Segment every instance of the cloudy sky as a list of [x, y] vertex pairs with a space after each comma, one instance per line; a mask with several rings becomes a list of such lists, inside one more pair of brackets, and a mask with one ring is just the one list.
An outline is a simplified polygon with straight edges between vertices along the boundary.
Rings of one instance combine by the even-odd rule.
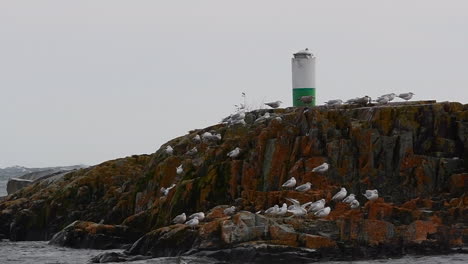
[[1, 1], [0, 11], [0, 167], [13, 165], [42, 166], [81, 164], [93, 164], [128, 155], [154, 152], [161, 144], [194, 128], [202, 128], [216, 123], [234, 110], [233, 105], [241, 101], [240, 93], [245, 91], [250, 107], [259, 107], [262, 102], [279, 99], [291, 106], [291, 71], [290, 60], [292, 53], [307, 47], [317, 56], [317, 93], [319, 102], [334, 98], [344, 99], [364, 95], [376, 96], [383, 93], [414, 91], [417, 99], [432, 99], [468, 102], [468, 1], [433, 0], [393, 1], [272, 1], [203, 1], [94, 1], [46, 1]]

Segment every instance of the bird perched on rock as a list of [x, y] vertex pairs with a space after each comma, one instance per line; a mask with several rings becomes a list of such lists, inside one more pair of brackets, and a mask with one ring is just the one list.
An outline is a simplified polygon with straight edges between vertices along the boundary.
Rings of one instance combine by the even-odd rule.
[[310, 205], [308, 209], [309, 212], [316, 212], [324, 208], [325, 203], [326, 203], [325, 199], [321, 199], [311, 204]]
[[312, 103], [315, 98], [314, 96], [300, 96], [302, 97], [298, 98], [298, 100], [305, 104], [309, 104]]
[[390, 101], [388, 97], [384, 96], [377, 98], [376, 101], [378, 104], [386, 104]]
[[301, 216], [299, 217], [307, 215], [307, 210], [301, 207], [295, 207], [289, 210], [287, 210], [287, 212], [291, 213], [295, 216]]
[[176, 173], [179, 175], [183, 173], [183, 164], [179, 165], [176, 169]]
[[195, 155], [198, 151], [197, 147], [195, 147], [190, 150], [186, 152], [187, 153], [185, 154], [190, 156]]
[[332, 200], [336, 201], [340, 201], [344, 199], [345, 198], [347, 194], [347, 190], [343, 187], [342, 186], [341, 190], [332, 197]]
[[334, 100], [330, 100], [326, 102], [325, 103], [326, 106], [338, 106], [342, 104], [344, 102], [340, 99], [332, 99]]
[[356, 209], [359, 208], [360, 204], [358, 200], [353, 200], [350, 204], [350, 208], [352, 209]]
[[174, 150], [173, 149], [169, 144], [168, 146], [166, 146], [165, 150], [166, 154], [171, 155], [172, 155]]
[[277, 108], [281, 105], [282, 101], [278, 101], [280, 100], [273, 102], [265, 103], [265, 105], [270, 106], [272, 108]]
[[347, 203], [351, 203], [354, 199], [355, 201], [355, 196], [354, 194], [350, 194], [350, 195], [345, 198], [344, 198], [342, 202]]
[[170, 190], [176, 186], [176, 184], [173, 184], [167, 188], [161, 187], [160, 191], [163, 193], [163, 196], [167, 196]]
[[231, 158], [235, 158], [239, 156], [241, 149], [238, 147], [236, 147], [236, 148], [228, 153], [227, 152], [227, 156]]
[[198, 134], [191, 139], [195, 142], [200, 142], [201, 140], [200, 134], [199, 136]]
[[306, 183], [296, 187], [295, 190], [301, 192], [305, 192], [311, 189], [311, 183], [309, 182]]
[[265, 214], [270, 215], [275, 215], [278, 210], [279, 212], [279, 206], [277, 205], [273, 205], [275, 206], [268, 208], [269, 209], [265, 210]]
[[296, 179], [293, 177], [290, 178], [290, 179], [285, 182], [282, 186], [282, 187], [287, 188], [293, 188], [296, 184]]
[[316, 167], [312, 169], [312, 172], [317, 172], [321, 173], [326, 172], [329, 168], [329, 164], [325, 162], [326, 163], [321, 164], [321, 165]]
[[271, 119], [271, 116], [269, 112], [265, 112], [265, 114], [264, 115], [257, 118], [254, 122], [255, 123], [259, 123], [269, 119], [270, 117]]
[[320, 217], [324, 217], [328, 216], [331, 211], [331, 208], [330, 207], [326, 207], [322, 209], [321, 209], [314, 213], [315, 216]]
[[235, 213], [236, 209], [236, 207], [235, 206], [231, 206], [231, 207], [225, 209], [223, 212], [225, 215], [233, 215]]
[[184, 213], [181, 214], [176, 216], [172, 221], [173, 223], [177, 224], [181, 224], [185, 222], [186, 220], [186, 214]]
[[388, 98], [388, 102], [389, 101], [395, 100], [394, 99], [397, 95], [395, 93], [391, 93], [389, 94], [385, 94], [379, 97], [379, 98], [383, 97], [387, 97]]
[[402, 93], [398, 95], [398, 97], [407, 101], [411, 99], [415, 94], [411, 92], [407, 93]]
[[286, 214], [288, 209], [287, 208], [287, 204], [285, 203], [284, 202], [281, 208], [278, 208], [278, 209], [275, 214], [275, 215], [282, 216]]
[[213, 134], [209, 132], [206, 132], [202, 134], [202, 140], [205, 141], [216, 141], [221, 140], [221, 135], [219, 134], [213, 133], [215, 134]]
[[198, 218], [199, 221], [202, 221], [205, 217], [205, 216], [204, 212], [199, 212], [195, 213], [189, 216], [189, 219]]
[[368, 200], [372, 201], [376, 200], [379, 196], [378, 194], [378, 190], [374, 189], [375, 190], [366, 190], [365, 194], [363, 194]]
[[184, 223], [187, 225], [192, 228], [193, 228], [199, 224], [199, 219], [197, 217], [193, 217], [195, 218], [189, 220], [186, 222]]

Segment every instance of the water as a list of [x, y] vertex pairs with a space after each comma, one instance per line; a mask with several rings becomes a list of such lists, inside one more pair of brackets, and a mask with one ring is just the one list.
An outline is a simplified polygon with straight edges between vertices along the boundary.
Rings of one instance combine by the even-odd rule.
[[[54, 264], [65, 263], [69, 264], [80, 263], [87, 263], [92, 257], [107, 251], [102, 250], [82, 249], [74, 249], [58, 247], [49, 245], [44, 241], [12, 242], [4, 240], [0, 242], [0, 263], [5, 264], [13, 263], [20, 264]], [[428, 256], [407, 256], [403, 258], [347, 262], [325, 262], [328, 264], [345, 264], [349, 263], [358, 264], [369, 264], [373, 263], [394, 264], [426, 264], [430, 263], [441, 264], [464, 264], [468, 263], [468, 254], [452, 254], [450, 255]], [[130, 263], [135, 264], [142, 264], [193, 263], [220, 263], [215, 261], [211, 261], [206, 259], [189, 257], [161, 258], [136, 261]], [[109, 250], [106, 252], [120, 252], [117, 250]]]

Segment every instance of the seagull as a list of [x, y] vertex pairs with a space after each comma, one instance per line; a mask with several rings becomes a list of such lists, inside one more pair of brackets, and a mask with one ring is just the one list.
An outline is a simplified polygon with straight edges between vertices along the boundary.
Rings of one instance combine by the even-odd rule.
[[285, 182], [282, 186], [282, 187], [289, 188], [293, 188], [296, 184], [296, 179], [293, 177], [290, 178], [290, 179]]
[[231, 206], [231, 207], [225, 209], [223, 212], [225, 215], [230, 215], [234, 214], [236, 210], [235, 206]]
[[345, 198], [344, 198], [342, 202], [346, 203], [350, 203], [355, 200], [355, 196], [354, 194], [350, 194], [350, 195]]
[[299, 207], [295, 207], [289, 210], [286, 211], [289, 212], [293, 214], [295, 216], [305, 216], [307, 214], [307, 210], [303, 209], [305, 208]]
[[330, 100], [326, 102], [325, 103], [326, 106], [338, 106], [342, 104], [344, 102], [340, 99], [332, 99], [334, 100]]
[[200, 135], [197, 134], [197, 135], [193, 137], [193, 141], [198, 142], [202, 141], [201, 140]]
[[390, 101], [394, 100], [394, 99], [397, 95], [395, 93], [391, 93], [389, 94], [385, 94], [379, 97], [379, 98], [383, 97], [387, 97], [389, 100]]
[[315, 98], [315, 96], [300, 96], [302, 97], [298, 98], [298, 100], [305, 104], [309, 104], [312, 103]]
[[198, 151], [197, 147], [195, 147], [190, 150], [186, 152], [186, 156], [187, 155], [191, 156], [197, 153]]
[[326, 163], [324, 163], [319, 166], [312, 169], [312, 172], [317, 172], [321, 173], [326, 172], [329, 168], [329, 164], [325, 162]]
[[202, 140], [205, 141], [214, 141], [221, 140], [221, 135], [219, 134], [213, 133], [215, 134], [213, 134], [209, 132], [206, 132], [202, 134]]
[[189, 219], [198, 218], [199, 221], [201, 221], [205, 218], [205, 214], [202, 212], [199, 212], [195, 213], [189, 216]]
[[360, 204], [358, 200], [353, 200], [350, 204], [350, 208], [353, 209], [359, 208]]
[[193, 228], [199, 224], [199, 219], [197, 217], [193, 217], [195, 218], [189, 220], [186, 222], [184, 223], [187, 225], [191, 227], [192, 228]]
[[331, 208], [330, 207], [326, 207], [314, 213], [315, 216], [320, 217], [324, 217], [328, 216], [331, 210]]
[[239, 156], [240, 152], [241, 149], [238, 147], [236, 147], [236, 148], [228, 153], [227, 152], [227, 156], [231, 158], [235, 158]]
[[284, 202], [281, 208], [280, 208], [276, 211], [276, 215], [282, 216], [286, 214], [288, 210], [287, 208], [287, 204], [285, 203]]
[[383, 96], [378, 98], [375, 100], [375, 101], [380, 104], [386, 104], [390, 101], [389, 97]]
[[167, 188], [161, 187], [160, 191], [163, 193], [163, 196], [167, 196], [170, 190], [176, 186], [177, 185], [173, 184]]
[[228, 124], [231, 125], [236, 125], [240, 124], [242, 125], [246, 125], [246, 123], [244, 119], [236, 119], [238, 120], [233, 120]]
[[259, 123], [268, 119], [271, 117], [269, 112], [267, 112], [262, 116], [258, 117], [254, 122], [255, 123]]
[[179, 175], [183, 173], [183, 164], [182, 164], [176, 168], [176, 173]]
[[403, 93], [399, 95], [398, 96], [398, 97], [407, 101], [411, 99], [415, 94], [411, 92], [407, 93]]
[[272, 108], [278, 108], [282, 102], [283, 101], [277, 101], [273, 102], [265, 103], [265, 105], [270, 106]]
[[346, 189], [342, 187], [341, 190], [332, 197], [332, 200], [337, 200], [339, 201], [345, 198], [347, 194], [347, 190]]
[[276, 214], [277, 211], [279, 211], [279, 207], [278, 205], [274, 205], [273, 207], [268, 208], [265, 212], [265, 214], [273, 215]]
[[287, 200], [291, 202], [293, 204], [289, 206], [288, 209], [289, 210], [293, 209], [295, 207], [301, 207], [300, 202], [298, 200], [291, 198], [284, 198]]
[[181, 224], [185, 222], [186, 220], [186, 214], [184, 213], [181, 214], [176, 216], [172, 221], [173, 223], [177, 224]]
[[305, 192], [311, 189], [311, 183], [309, 182], [306, 183], [296, 187], [295, 190], [301, 192]]
[[169, 144], [167, 147], [166, 145], [165, 151], [168, 155], [172, 155], [173, 153], [173, 149]]
[[308, 211], [311, 212], [316, 212], [324, 208], [325, 202], [326, 202], [325, 199], [321, 199], [311, 204], [310, 205]]
[[370, 97], [366, 95], [366, 96], [360, 98], [356, 98], [356, 103], [361, 104], [367, 104], [369, 103], [371, 99]]
[[377, 199], [379, 197], [378, 192], [375, 188], [374, 190], [366, 190], [366, 192], [367, 193], [363, 194], [368, 200], [373, 201]]

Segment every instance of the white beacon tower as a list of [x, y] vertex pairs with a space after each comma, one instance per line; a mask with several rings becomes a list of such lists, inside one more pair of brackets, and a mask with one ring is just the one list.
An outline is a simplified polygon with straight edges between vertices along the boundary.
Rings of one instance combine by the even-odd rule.
[[[316, 96], [315, 87], [315, 57], [307, 48], [305, 49], [293, 54], [294, 56], [292, 59], [292, 74], [293, 102], [293, 106], [315, 106], [315, 94]], [[304, 103], [299, 99], [303, 96], [313, 96], [314, 98], [311, 103]]]

